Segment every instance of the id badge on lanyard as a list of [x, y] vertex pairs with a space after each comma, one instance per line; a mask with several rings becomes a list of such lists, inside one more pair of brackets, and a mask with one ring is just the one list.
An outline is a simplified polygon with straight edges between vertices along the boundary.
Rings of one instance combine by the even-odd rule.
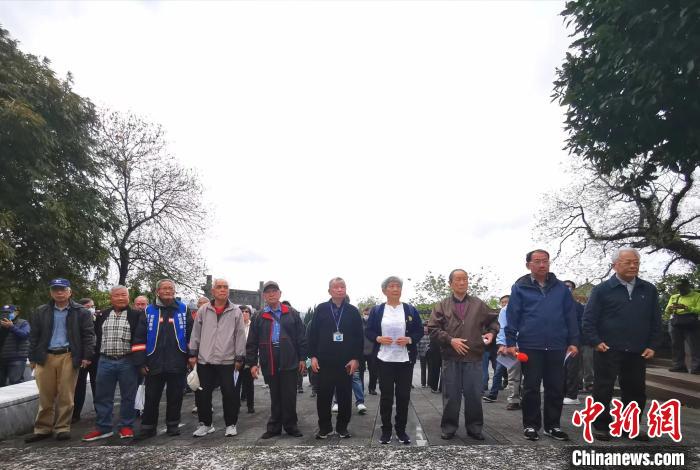
[[339, 332], [335, 332], [334, 334], [333, 332], [333, 341], [336, 342], [343, 342], [343, 333]]
[[333, 306], [331, 303], [331, 313], [333, 317], [334, 321], [336, 325], [336, 331], [332, 334], [333, 342], [343, 342], [343, 334], [340, 330], [339, 325], [342, 318], [344, 308], [344, 304], [340, 309], [340, 311], [337, 320], [336, 319], [335, 314], [333, 310]]

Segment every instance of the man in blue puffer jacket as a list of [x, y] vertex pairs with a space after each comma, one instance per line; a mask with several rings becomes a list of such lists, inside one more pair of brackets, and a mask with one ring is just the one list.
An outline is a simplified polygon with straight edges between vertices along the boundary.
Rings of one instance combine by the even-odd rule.
[[[516, 356], [518, 352], [527, 353], [528, 361], [523, 363], [524, 376], [522, 398], [524, 437], [530, 440], [539, 440], [538, 432], [544, 420], [544, 434], [558, 440], [568, 440], [568, 436], [559, 428], [564, 394], [564, 364], [566, 355], [575, 356], [578, 352], [579, 335], [574, 300], [568, 288], [549, 271], [549, 252], [539, 249], [526, 254], [526, 266], [532, 272], [518, 279], [512, 287], [510, 299], [506, 313], [507, 317], [506, 336], [507, 353]], [[544, 408], [542, 417], [540, 402], [540, 385], [544, 381]]]

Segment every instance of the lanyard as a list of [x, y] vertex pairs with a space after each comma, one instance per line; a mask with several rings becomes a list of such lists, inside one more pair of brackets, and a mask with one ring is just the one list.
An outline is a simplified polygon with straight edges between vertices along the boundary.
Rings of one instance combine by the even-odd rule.
[[332, 301], [330, 303], [331, 311], [334, 321], [336, 325], [336, 332], [340, 332], [339, 325], [341, 320], [345, 305], [344, 302], [339, 310], [339, 313], [336, 320], [336, 311], [335, 306]]

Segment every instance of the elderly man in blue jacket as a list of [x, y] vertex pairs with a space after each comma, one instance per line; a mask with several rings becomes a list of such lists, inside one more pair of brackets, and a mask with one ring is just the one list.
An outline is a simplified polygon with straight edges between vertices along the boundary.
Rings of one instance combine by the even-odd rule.
[[[600, 414], [594, 423], [594, 437], [599, 440], [609, 440], [610, 407], [615, 381], [619, 378], [622, 402], [626, 405], [634, 400], [642, 411], [646, 402], [645, 382], [646, 362], [653, 358], [660, 341], [661, 323], [661, 313], [656, 286], [639, 278], [640, 253], [634, 248], [621, 248], [615, 254], [612, 261], [615, 274], [592, 290], [583, 315], [583, 331], [588, 341], [595, 347], [594, 360], [594, 379], [593, 398], [605, 406], [605, 412]], [[636, 440], [648, 440], [647, 436], [640, 433]]]
[[[544, 434], [558, 440], [568, 440], [568, 435], [560, 429], [560, 423], [564, 394], [565, 360], [578, 354], [579, 330], [576, 318], [575, 303], [570, 290], [549, 271], [550, 262], [549, 253], [541, 248], [526, 254], [526, 266], [531, 273], [519, 278], [512, 287], [509, 303], [507, 307], [506, 352], [514, 356], [519, 352], [527, 353], [528, 361], [522, 364], [524, 376], [522, 398], [524, 437], [529, 440], [539, 440], [538, 430], [544, 424]], [[544, 385], [544, 409], [541, 413], [540, 388], [542, 381]]]

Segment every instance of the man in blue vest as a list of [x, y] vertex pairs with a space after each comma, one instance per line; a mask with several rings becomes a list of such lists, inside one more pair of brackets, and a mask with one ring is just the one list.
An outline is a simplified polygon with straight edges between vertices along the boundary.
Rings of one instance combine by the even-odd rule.
[[146, 308], [147, 335], [146, 340], [146, 363], [141, 372], [145, 377], [145, 401], [141, 429], [137, 439], [143, 439], [155, 436], [158, 419], [158, 413], [163, 387], [167, 385], [167, 399], [166, 416], [167, 434], [173, 437], [180, 434], [179, 427], [185, 379], [187, 371], [188, 345], [192, 325], [192, 321], [185, 304], [175, 299], [175, 284], [171, 279], [159, 280], [156, 286], [156, 300]]

